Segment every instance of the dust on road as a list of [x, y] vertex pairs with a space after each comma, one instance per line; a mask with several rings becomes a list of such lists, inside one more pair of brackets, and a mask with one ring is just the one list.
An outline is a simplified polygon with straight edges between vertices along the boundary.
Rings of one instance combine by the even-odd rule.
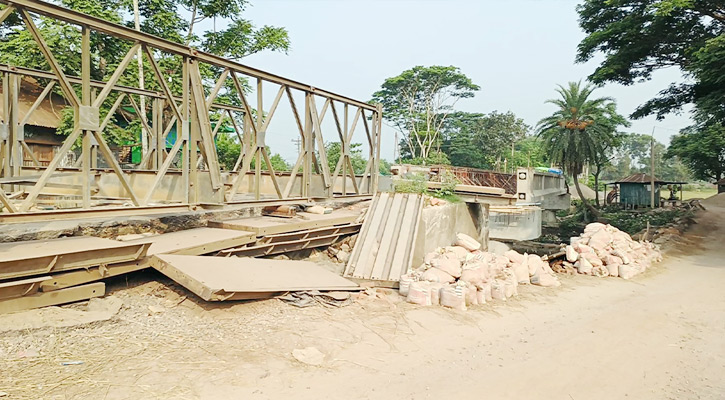
[[[115, 282], [114, 296], [124, 301], [121, 309], [109, 320], [80, 325], [7, 332], [0, 335], [0, 392], [7, 392], [7, 399], [278, 399], [418, 399], [433, 398], [480, 399], [720, 399], [725, 397], [725, 218], [725, 195], [703, 203], [709, 209], [699, 215], [698, 222], [662, 263], [631, 280], [560, 276], [562, 288], [520, 287], [517, 299], [474, 307], [465, 312], [406, 304], [392, 291], [380, 299], [367, 299], [345, 308], [295, 308], [276, 300], [209, 306], [162, 277], [151, 272]], [[310, 366], [292, 357], [293, 350], [313, 347], [324, 354], [322, 366]], [[68, 359], [82, 364], [60, 365]]]

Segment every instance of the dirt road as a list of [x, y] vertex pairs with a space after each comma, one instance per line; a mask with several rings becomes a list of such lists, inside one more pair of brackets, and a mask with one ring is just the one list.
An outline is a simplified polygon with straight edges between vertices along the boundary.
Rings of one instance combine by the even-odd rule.
[[[68, 328], [47, 328], [0, 334], [0, 391], [9, 393], [8, 399], [279, 399], [481, 399], [725, 399], [725, 196], [712, 202], [680, 246], [668, 254], [663, 263], [630, 281], [612, 278], [562, 277], [563, 286], [555, 289], [524, 287], [517, 299], [460, 312], [434, 307], [423, 308], [400, 302], [396, 294], [335, 309], [318, 307], [298, 309], [275, 300], [233, 305], [208, 305], [186, 297], [187, 293], [154, 274], [134, 277], [130, 282], [119, 282], [114, 294], [125, 306], [110, 320]], [[292, 350], [314, 347], [326, 356], [321, 366], [305, 365], [291, 356]], [[84, 364], [61, 366], [62, 360], [78, 360]], [[146, 283], [149, 277], [163, 281]], [[38, 355], [20, 357], [29, 351]]]

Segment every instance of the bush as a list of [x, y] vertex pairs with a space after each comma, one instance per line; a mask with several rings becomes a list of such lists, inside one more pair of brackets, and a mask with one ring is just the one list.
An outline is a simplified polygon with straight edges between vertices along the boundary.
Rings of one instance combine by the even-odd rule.
[[424, 194], [428, 192], [427, 181], [426, 177], [422, 174], [418, 173], [408, 175], [407, 179], [403, 179], [394, 182], [394, 191], [398, 193], [415, 193]]

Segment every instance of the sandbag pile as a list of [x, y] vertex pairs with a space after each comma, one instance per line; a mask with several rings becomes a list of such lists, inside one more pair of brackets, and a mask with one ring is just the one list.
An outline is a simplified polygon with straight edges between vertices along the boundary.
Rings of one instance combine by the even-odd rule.
[[518, 294], [518, 284], [532, 284], [542, 286], [559, 286], [559, 282], [549, 264], [536, 255], [521, 254], [511, 250], [502, 255], [481, 251], [481, 244], [466, 234], [458, 234], [456, 243], [452, 246], [437, 249], [425, 256], [423, 265], [400, 278], [400, 294], [407, 297], [408, 302], [423, 305], [440, 305], [465, 311], [467, 306], [481, 304], [494, 300], [504, 300]]
[[600, 277], [612, 276], [627, 279], [645, 271], [654, 262], [660, 262], [662, 257], [657, 245], [647, 242], [639, 242], [632, 239], [630, 235], [612, 226], [599, 223], [592, 223], [587, 225], [582, 235], [571, 239], [571, 244], [565, 247], [566, 259], [563, 264], [567, 267], [573, 266], [580, 274], [592, 275]]

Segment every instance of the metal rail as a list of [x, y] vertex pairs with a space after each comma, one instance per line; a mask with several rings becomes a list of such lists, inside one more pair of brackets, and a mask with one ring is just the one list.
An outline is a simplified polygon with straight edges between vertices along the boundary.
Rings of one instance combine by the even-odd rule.
[[[382, 108], [378, 105], [373, 105], [257, 69], [208, 53], [98, 18], [38, 0], [0, 0], [7, 7], [0, 11], [0, 23], [13, 13], [19, 13], [23, 26], [31, 35], [50, 68], [48, 72], [28, 66], [0, 65], [4, 119], [0, 124], [0, 177], [3, 181], [0, 200], [6, 212], [29, 213], [37, 203], [38, 196], [47, 188], [79, 189], [74, 194], [82, 198], [82, 210], [90, 210], [92, 196], [125, 197], [139, 210], [161, 202], [175, 201], [187, 205], [206, 203], [236, 205], [235, 194], [253, 193], [256, 201], [271, 195], [282, 201], [315, 197], [336, 198], [335, 193], [348, 193], [347, 186], [352, 185], [356, 196], [371, 195], [377, 191]], [[74, 128], [50, 161], [39, 161], [25, 141], [25, 130], [32, 113], [57, 91], [74, 111]], [[288, 177], [275, 173], [265, 144], [267, 130], [281, 102], [287, 102], [301, 140], [299, 155]], [[121, 107], [131, 107], [140, 121], [143, 135], [148, 137], [149, 148], [142, 156], [142, 162], [130, 169], [116, 158], [103, 134]], [[81, 76], [67, 76], [34, 21], [34, 14], [81, 27]], [[128, 42], [129, 50], [106, 82], [90, 79], [92, 62], [90, 34], [93, 30]], [[212, 128], [212, 115], [229, 119], [242, 147], [234, 169], [222, 176], [215, 141], [221, 123]], [[139, 49], [151, 66], [158, 91], [117, 84]], [[354, 175], [350, 151], [355, 130], [365, 133], [368, 146], [368, 162], [362, 177]], [[323, 135], [323, 119], [331, 115], [335, 122], [331, 134], [338, 137], [341, 144], [341, 155], [334, 171], [329, 168]], [[24, 115], [20, 115], [19, 98], [24, 76], [45, 80], [47, 84]], [[33, 171], [42, 171], [19, 203], [5, 195], [5, 190], [16, 191], [18, 180], [29, 173], [22, 167], [29, 164]], [[159, 68], [157, 58], [170, 55], [182, 56], [181, 76], [172, 77]], [[224, 87], [234, 87], [239, 105], [219, 104], [216, 99]], [[199, 64], [214, 66], [219, 71], [213, 87], [207, 87]], [[277, 86], [273, 104], [265, 110], [263, 99], [264, 83]], [[241, 79], [255, 80], [256, 105], [249, 98]], [[103, 160], [116, 177], [112, 181], [99, 176], [99, 160]], [[70, 165], [67, 157], [76, 143], [82, 143], [79, 160]], [[73, 177], [60, 178], [56, 171], [72, 166], [80, 169]], [[180, 95], [171, 91], [172, 78], [182, 87]], [[170, 133], [175, 128], [176, 136], [172, 148], [166, 147]], [[141, 98], [147, 98], [150, 109], [141, 109]], [[304, 102], [297, 104], [295, 94], [304, 96]], [[155, 172], [152, 180], [142, 170]], [[318, 109], [317, 99], [324, 99], [324, 105]], [[266, 165], [268, 173], [262, 174], [261, 165]], [[103, 106], [110, 111], [100, 116]], [[336, 188], [341, 179], [342, 191]], [[181, 175], [168, 173], [180, 170]]]

